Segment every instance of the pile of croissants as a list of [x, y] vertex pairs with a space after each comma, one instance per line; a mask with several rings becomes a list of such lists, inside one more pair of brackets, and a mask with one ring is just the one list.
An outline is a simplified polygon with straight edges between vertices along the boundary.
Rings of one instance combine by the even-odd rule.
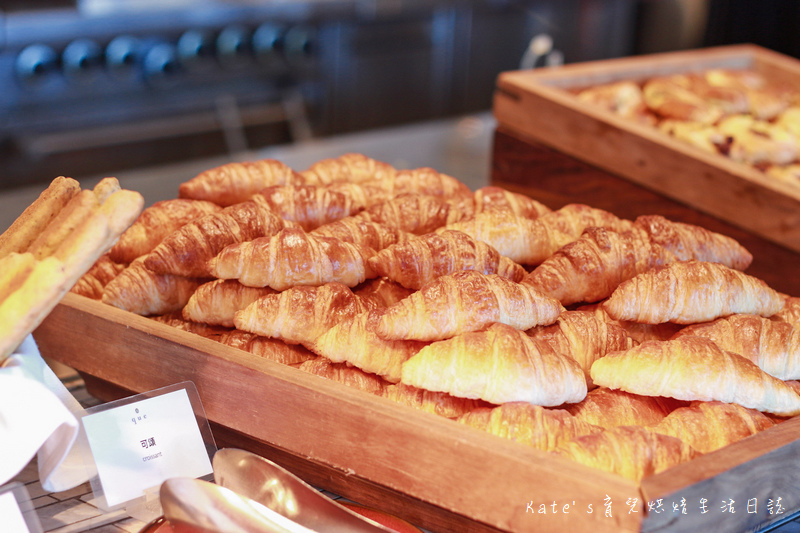
[[116, 243], [73, 288], [73, 292], [424, 411], [636, 480], [757, 433], [800, 413], [800, 300], [777, 292], [745, 272], [753, 256], [736, 241], [718, 233], [651, 214], [631, 221], [586, 205], [572, 204], [553, 210], [528, 197], [491, 186], [472, 191], [457, 179], [428, 168], [400, 170], [360, 154], [344, 154], [297, 172], [277, 160], [234, 163], [211, 169], [180, 185], [178, 198], [148, 206]]

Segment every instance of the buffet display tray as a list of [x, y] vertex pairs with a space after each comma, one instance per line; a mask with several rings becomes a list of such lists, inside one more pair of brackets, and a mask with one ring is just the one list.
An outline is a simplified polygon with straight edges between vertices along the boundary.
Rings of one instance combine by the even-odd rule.
[[238, 446], [271, 458], [315, 485], [404, 518], [431, 531], [526, 531], [549, 532], [572, 531], [749, 531], [787, 518], [800, 509], [800, 416], [730, 446], [637, 483], [506, 440], [344, 386], [77, 295], [68, 294], [34, 334], [42, 355], [74, 368], [85, 377], [89, 391], [105, 401], [189, 380], [195, 383], [219, 447]]
[[643, 81], [649, 77], [699, 71], [711, 68], [752, 69], [771, 79], [794, 84], [800, 88], [800, 61], [754, 45], [730, 46], [571, 64], [560, 67], [502, 73], [498, 78], [493, 107], [498, 123], [515, 134], [624, 178], [667, 197], [683, 203], [794, 251], [800, 251], [800, 187], [781, 182], [747, 165], [738, 163], [722, 155], [710, 153], [675, 139], [651, 126], [639, 124], [579, 100], [574, 94], [578, 89], [624, 80]]

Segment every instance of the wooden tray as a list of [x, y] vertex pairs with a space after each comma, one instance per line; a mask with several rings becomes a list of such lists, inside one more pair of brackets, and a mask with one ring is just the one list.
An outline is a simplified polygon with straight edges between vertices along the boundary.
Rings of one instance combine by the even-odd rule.
[[640, 81], [654, 76], [704, 70], [713, 67], [756, 70], [771, 79], [791, 82], [800, 87], [800, 61], [753, 45], [732, 46], [565, 65], [554, 69], [542, 69], [502, 73], [498, 79], [494, 102], [494, 113], [501, 126], [525, 138], [538, 142], [684, 203], [792, 250], [800, 252], [800, 187], [778, 181], [751, 167], [681, 142], [652, 127], [636, 123], [578, 100], [570, 90], [623, 80]]
[[[83, 372], [91, 389], [109, 397], [148, 391], [186, 380], [194, 382], [220, 445], [243, 447], [274, 459], [315, 485], [404, 518], [432, 531], [526, 531], [549, 532], [576, 531], [612, 532], [627, 531], [747, 531], [786, 518], [800, 508], [800, 416], [733, 445], [647, 479], [641, 485], [450, 421], [378, 398], [83, 297], [68, 294], [34, 334], [43, 355]], [[782, 514], [770, 514], [767, 500], [780, 498]], [[661, 502], [660, 512], [649, 511], [647, 502]], [[723, 512], [720, 507], [733, 499], [734, 512]], [[671, 511], [685, 500], [687, 515]], [[700, 500], [706, 500], [707, 513], [700, 514]], [[758, 502], [748, 513], [747, 501]], [[606, 516], [604, 501], [610, 505], [610, 516]]]

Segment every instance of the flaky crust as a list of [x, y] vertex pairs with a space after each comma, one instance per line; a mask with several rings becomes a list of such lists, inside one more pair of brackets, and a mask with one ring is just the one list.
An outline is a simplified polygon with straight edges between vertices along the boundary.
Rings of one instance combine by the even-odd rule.
[[379, 277], [363, 282], [352, 291], [363, 298], [370, 300], [380, 307], [388, 307], [398, 302], [407, 297], [415, 291], [408, 289], [396, 282], [384, 277]]
[[148, 254], [170, 234], [186, 224], [206, 215], [218, 212], [222, 209], [219, 205], [205, 201], [185, 199], [173, 199], [157, 202], [143, 211], [137, 219], [121, 236], [119, 240], [109, 251], [109, 255], [113, 261], [120, 263], [129, 263], [141, 256]]
[[673, 405], [680, 406], [675, 400], [629, 393], [622, 390], [599, 387], [588, 392], [584, 401], [564, 407], [567, 411], [577, 418], [594, 425], [606, 428], [631, 425], [652, 426], [662, 421], [672, 410]]
[[316, 236], [333, 237], [343, 241], [371, 248], [377, 252], [400, 242], [404, 242], [410, 238], [410, 234], [384, 224], [364, 220], [357, 217], [350, 216], [340, 220], [328, 223], [313, 230], [311, 234]]
[[465, 270], [472, 270], [487, 274], [495, 274], [513, 281], [521, 281], [525, 275], [524, 267], [501, 255], [489, 245], [463, 232], [452, 230], [445, 230], [425, 235], [390, 246], [376, 254], [369, 262], [376, 274], [394, 281], [409, 289], [418, 290], [441, 276]]
[[579, 436], [598, 432], [602, 429], [578, 419], [562, 409], [549, 409], [523, 402], [512, 402], [495, 407], [487, 407], [475, 409], [459, 418], [459, 422], [471, 427], [545, 451], [552, 451]]
[[681, 463], [689, 461], [701, 454], [677, 438], [660, 434], [640, 426], [620, 426], [595, 433], [578, 437], [552, 452], [587, 466], [614, 473], [637, 482], [648, 476], [662, 472]]
[[305, 181], [302, 176], [283, 163], [272, 158], [248, 162], [234, 162], [204, 171], [195, 177], [179, 186], [179, 197], [183, 198], [210, 201], [224, 207], [249, 200], [252, 195], [269, 186], [303, 184]]
[[675, 338], [688, 335], [694, 335], [710, 339], [722, 349], [739, 354], [752, 361], [767, 373], [782, 380], [800, 379], [800, 332], [788, 322], [776, 321], [753, 315], [733, 315], [709, 322], [687, 326], [675, 335]]
[[316, 355], [299, 345], [288, 345], [278, 339], [273, 339], [234, 329], [212, 338], [221, 343], [247, 352], [252, 354], [281, 364], [297, 366], [305, 362], [316, 359]]
[[771, 419], [759, 411], [748, 409], [736, 404], [719, 402], [698, 402], [693, 405], [676, 409], [651, 429], [658, 433], [675, 437], [680, 439], [701, 453], [709, 453], [775, 425]]
[[478, 189], [474, 192], [474, 209], [476, 214], [486, 211], [501, 210], [509, 210], [518, 215], [526, 218], [535, 219], [544, 214], [552, 211], [549, 207], [525, 195], [509, 191], [501, 187], [493, 186], [486, 186]]
[[447, 418], [455, 419], [475, 409], [486, 407], [487, 403], [475, 400], [456, 397], [445, 393], [416, 388], [402, 383], [388, 385], [384, 388], [382, 396], [397, 403]]
[[375, 374], [371, 374], [363, 371], [358, 368], [342, 363], [335, 363], [324, 357], [319, 357], [305, 362], [299, 366], [300, 370], [313, 374], [374, 395], [383, 395], [386, 389], [390, 384]]
[[605, 309], [612, 318], [654, 324], [666, 322], [685, 324], [702, 322], [737, 313], [745, 313], [768, 317], [778, 312], [784, 306], [784, 298], [761, 280], [720, 264], [695, 261], [681, 261], [650, 270], [622, 283], [603, 304]]
[[305, 231], [310, 231], [322, 225], [344, 218], [362, 210], [365, 206], [344, 193], [326, 188], [309, 185], [286, 185], [267, 187], [252, 196], [252, 200], [269, 208], [282, 219], [294, 222]]
[[503, 324], [495, 324], [483, 331], [466, 333], [447, 340], [435, 342], [422, 349], [404, 364], [402, 370], [402, 382], [417, 387], [435, 391], [441, 391], [464, 398], [481, 399], [494, 404], [521, 401], [544, 406], [553, 406], [581, 401], [585, 397], [587, 390], [583, 372], [575, 360], [538, 345], [523, 332]]
[[358, 153], [347, 153], [338, 157], [320, 160], [301, 173], [307, 183], [317, 185], [327, 185], [340, 182], [361, 183], [376, 180], [389, 180], [397, 173], [396, 169], [387, 163], [379, 161]]
[[257, 299], [275, 293], [271, 288], [248, 287], [241, 284], [236, 280], [213, 280], [199, 286], [189, 299], [182, 311], [183, 318], [189, 321], [198, 322], [229, 327], [234, 327], [234, 317], [236, 312], [245, 308]]
[[565, 306], [581, 302], [596, 302], [609, 297], [620, 284], [652, 268], [673, 262], [676, 257], [663, 247], [653, 243], [642, 230], [630, 230], [621, 233], [601, 227], [590, 227], [576, 240], [562, 247], [525, 277], [523, 283], [557, 299]]
[[549, 345], [554, 351], [571, 357], [579, 363], [585, 374], [589, 388], [593, 388], [589, 372], [594, 361], [610, 352], [626, 350], [637, 344], [623, 329], [616, 325], [599, 319], [592, 312], [572, 310], [560, 313], [555, 323], [528, 329], [527, 334], [537, 341]]
[[129, 265], [113, 262], [108, 254], [104, 254], [95, 263], [78, 281], [69, 291], [92, 299], [98, 300], [101, 299], [105, 286]]
[[452, 204], [441, 198], [417, 193], [404, 193], [384, 202], [372, 206], [361, 212], [357, 216], [365, 220], [384, 224], [402, 231], [418, 235], [429, 233], [446, 224]]
[[783, 416], [792, 416], [800, 413], [800, 397], [782, 381], [769, 375], [749, 360], [737, 354], [722, 350], [711, 340], [695, 336], [685, 336], [669, 341], [649, 341], [624, 352], [610, 354], [596, 361], [591, 368], [591, 376], [596, 385], [625, 390], [630, 393], [652, 396], [665, 396], [688, 401], [719, 401], [738, 404], [742, 406]]
[[393, 383], [399, 382], [403, 363], [423, 348], [427, 343], [416, 341], [387, 341], [380, 338], [375, 332], [375, 327], [385, 309], [379, 308], [343, 320], [318, 337], [311, 348], [314, 352], [335, 362], [350, 364], [370, 373], [376, 374]]
[[600, 320], [612, 323], [620, 327], [638, 343], [648, 340], [658, 340], [662, 341], [670, 339], [685, 326], [668, 322], [659, 324], [648, 324], [629, 321], [616, 320], [609, 316], [601, 302], [598, 303], [580, 306], [576, 310], [593, 312]]
[[371, 249], [344, 242], [334, 238], [313, 236], [298, 228], [286, 228], [274, 235], [228, 246], [209, 262], [209, 269], [213, 276], [222, 279], [237, 279], [244, 285], [256, 287], [269, 287], [280, 292], [296, 285], [307, 285], [316, 286], [332, 282], [340, 282], [352, 288], [368, 278], [376, 277], [366, 261], [374, 253]]
[[494, 323], [505, 323], [517, 329], [525, 330], [538, 325], [553, 323], [562, 311], [562, 307], [558, 301], [546, 296], [531, 288], [496, 275], [468, 270], [442, 276], [386, 310], [376, 328], [378, 335], [387, 340], [416, 340], [427, 341], [442, 340], [463, 333], [484, 329]]
[[312, 346], [315, 339], [346, 318], [350, 318], [376, 307], [372, 302], [356, 295], [346, 286], [340, 283], [328, 283], [321, 286], [295, 286], [278, 293], [255, 300], [236, 314], [234, 322], [238, 329], [269, 337], [279, 338], [288, 343]]
[[217, 213], [205, 216], [185, 225], [171, 234], [148, 255], [145, 264], [148, 269], [158, 273], [173, 274], [191, 277], [211, 277], [208, 262], [229, 245], [275, 234], [286, 226], [285, 222], [268, 208], [251, 201], [230, 206]]

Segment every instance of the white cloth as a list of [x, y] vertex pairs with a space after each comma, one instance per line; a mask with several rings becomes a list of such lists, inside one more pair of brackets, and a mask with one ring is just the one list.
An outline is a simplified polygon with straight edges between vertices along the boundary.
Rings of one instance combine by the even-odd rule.
[[0, 453], [3, 459], [0, 463], [0, 486], [16, 476], [38, 453], [39, 478], [45, 490], [58, 492], [72, 488], [94, 477], [96, 471], [84, 432], [80, 430], [80, 418], [84, 413], [83, 409], [41, 357], [33, 337], [29, 335], [16, 352], [4, 361], [0, 367]]

